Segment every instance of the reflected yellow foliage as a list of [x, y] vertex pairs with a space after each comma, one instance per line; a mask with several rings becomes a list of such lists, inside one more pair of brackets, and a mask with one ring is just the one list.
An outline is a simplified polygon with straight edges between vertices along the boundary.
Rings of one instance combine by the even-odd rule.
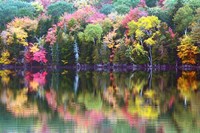
[[12, 73], [10, 70], [5, 70], [7, 69], [3, 70], [0, 70], [0, 72], [1, 82], [6, 85], [9, 83], [10, 79], [9, 75]]
[[34, 81], [30, 81], [30, 87], [31, 87], [33, 91], [37, 91], [39, 86], [39, 83], [33, 80]]
[[134, 94], [138, 94], [144, 87], [146, 83], [146, 81], [144, 80], [139, 80], [134, 84], [133, 88], [133, 92]]
[[16, 97], [15, 95], [11, 89], [8, 89], [4, 91], [1, 95], [1, 99], [2, 103], [6, 104], [6, 107], [14, 116], [19, 117], [23, 117], [36, 116], [38, 113], [38, 107], [36, 103], [32, 104], [28, 103], [28, 95], [27, 97], [28, 88], [23, 88], [25, 89], [22, 89], [18, 91], [17, 92]]
[[2, 91], [1, 93], [0, 91], [1, 96], [0, 94], [1, 98], [1, 101], [3, 104], [10, 103], [10, 102], [13, 98], [14, 94], [12, 90], [8, 88], [7, 89]]
[[23, 89], [18, 92], [17, 93], [16, 97], [15, 99], [13, 95], [13, 99], [14, 98], [9, 104], [9, 107], [16, 107], [16, 106], [20, 107], [25, 103], [27, 102], [28, 98], [27, 96], [28, 88], [25, 88]]
[[131, 100], [129, 100], [128, 111], [130, 113], [134, 115], [136, 114], [141, 117], [148, 119], [154, 119], [158, 118], [158, 117], [160, 113], [159, 108], [152, 105], [145, 104], [144, 101], [143, 97], [141, 97], [137, 96], [135, 99], [135, 101]]
[[145, 91], [144, 95], [148, 98], [152, 98], [153, 99], [156, 93], [155, 94], [155, 90], [148, 90], [146, 91]]
[[182, 75], [182, 76], [178, 78], [177, 83], [178, 81], [177, 85], [177, 89], [180, 91], [181, 95], [182, 96], [188, 99], [189, 97], [190, 99], [191, 94], [195, 89], [196, 91], [198, 87], [198, 83], [196, 79], [196, 72], [194, 71], [190, 71], [184, 72], [183, 70]]

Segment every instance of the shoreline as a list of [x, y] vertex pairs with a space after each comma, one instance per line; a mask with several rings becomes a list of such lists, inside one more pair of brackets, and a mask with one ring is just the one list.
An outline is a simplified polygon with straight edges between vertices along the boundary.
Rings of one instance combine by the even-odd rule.
[[157, 64], [150, 67], [146, 64], [142, 65], [128, 64], [94, 64], [96, 65], [88, 64], [72, 64], [70, 65], [49, 65], [26, 65], [28, 66], [20, 65], [0, 65], [0, 70], [9, 69], [13, 69], [18, 70], [16, 69], [23, 70], [40, 69], [57, 70], [61, 70], [65, 69], [67, 70], [86, 71], [124, 71], [128, 71], [126, 72], [133, 71], [161, 71], [178, 70], [190, 71], [191, 70], [200, 70], [200, 66], [196, 65], [178, 65], [180, 66], [172, 65], [163, 65]]

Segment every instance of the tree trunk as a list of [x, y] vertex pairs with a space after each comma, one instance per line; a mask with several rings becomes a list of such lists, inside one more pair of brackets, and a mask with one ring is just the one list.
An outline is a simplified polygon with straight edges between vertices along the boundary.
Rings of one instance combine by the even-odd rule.
[[152, 61], [152, 46], [149, 46], [149, 66], [151, 69], [153, 64]]
[[187, 35], [187, 27], [185, 30], [185, 35]]
[[59, 63], [59, 56], [58, 43], [56, 43], [56, 67]]
[[77, 64], [79, 59], [79, 55], [78, 51], [79, 51], [78, 45], [76, 39], [74, 41], [74, 47], [75, 61], [76, 65]]
[[110, 64], [113, 65], [114, 55], [114, 49], [112, 48], [111, 47], [110, 52], [111, 52], [109, 58]]

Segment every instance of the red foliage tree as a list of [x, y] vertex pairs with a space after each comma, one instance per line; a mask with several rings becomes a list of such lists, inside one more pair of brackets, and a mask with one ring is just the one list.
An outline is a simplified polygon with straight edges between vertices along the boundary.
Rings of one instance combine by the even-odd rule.
[[56, 25], [52, 25], [54, 26], [48, 30], [45, 40], [47, 43], [50, 43], [50, 45], [54, 45], [55, 41], [56, 43], [57, 35], [56, 34], [57, 30], [57, 26]]
[[122, 21], [122, 25], [127, 28], [128, 21], [129, 22], [133, 20], [136, 21], [143, 16], [147, 16], [149, 14], [145, 11], [138, 10], [140, 9], [138, 8], [134, 8], [133, 10], [132, 8]]
[[33, 54], [33, 60], [38, 61], [36, 62], [47, 63], [46, 54], [46, 53], [45, 49], [42, 49], [34, 53]]

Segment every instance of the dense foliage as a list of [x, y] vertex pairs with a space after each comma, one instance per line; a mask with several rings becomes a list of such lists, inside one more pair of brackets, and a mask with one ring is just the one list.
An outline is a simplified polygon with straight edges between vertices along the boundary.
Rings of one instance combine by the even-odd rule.
[[153, 67], [156, 64], [199, 64], [200, 28], [200, 5], [198, 0], [110, 0], [78, 0], [74, 1], [68, 0], [37, 0], [33, 1], [23, 0], [0, 0], [0, 7], [0, 64], [6, 65], [9, 64], [47, 64], [61, 65], [81, 63], [94, 64], [108, 63], [113, 64], [129, 63], [140, 64], [148, 64], [149, 67]]

